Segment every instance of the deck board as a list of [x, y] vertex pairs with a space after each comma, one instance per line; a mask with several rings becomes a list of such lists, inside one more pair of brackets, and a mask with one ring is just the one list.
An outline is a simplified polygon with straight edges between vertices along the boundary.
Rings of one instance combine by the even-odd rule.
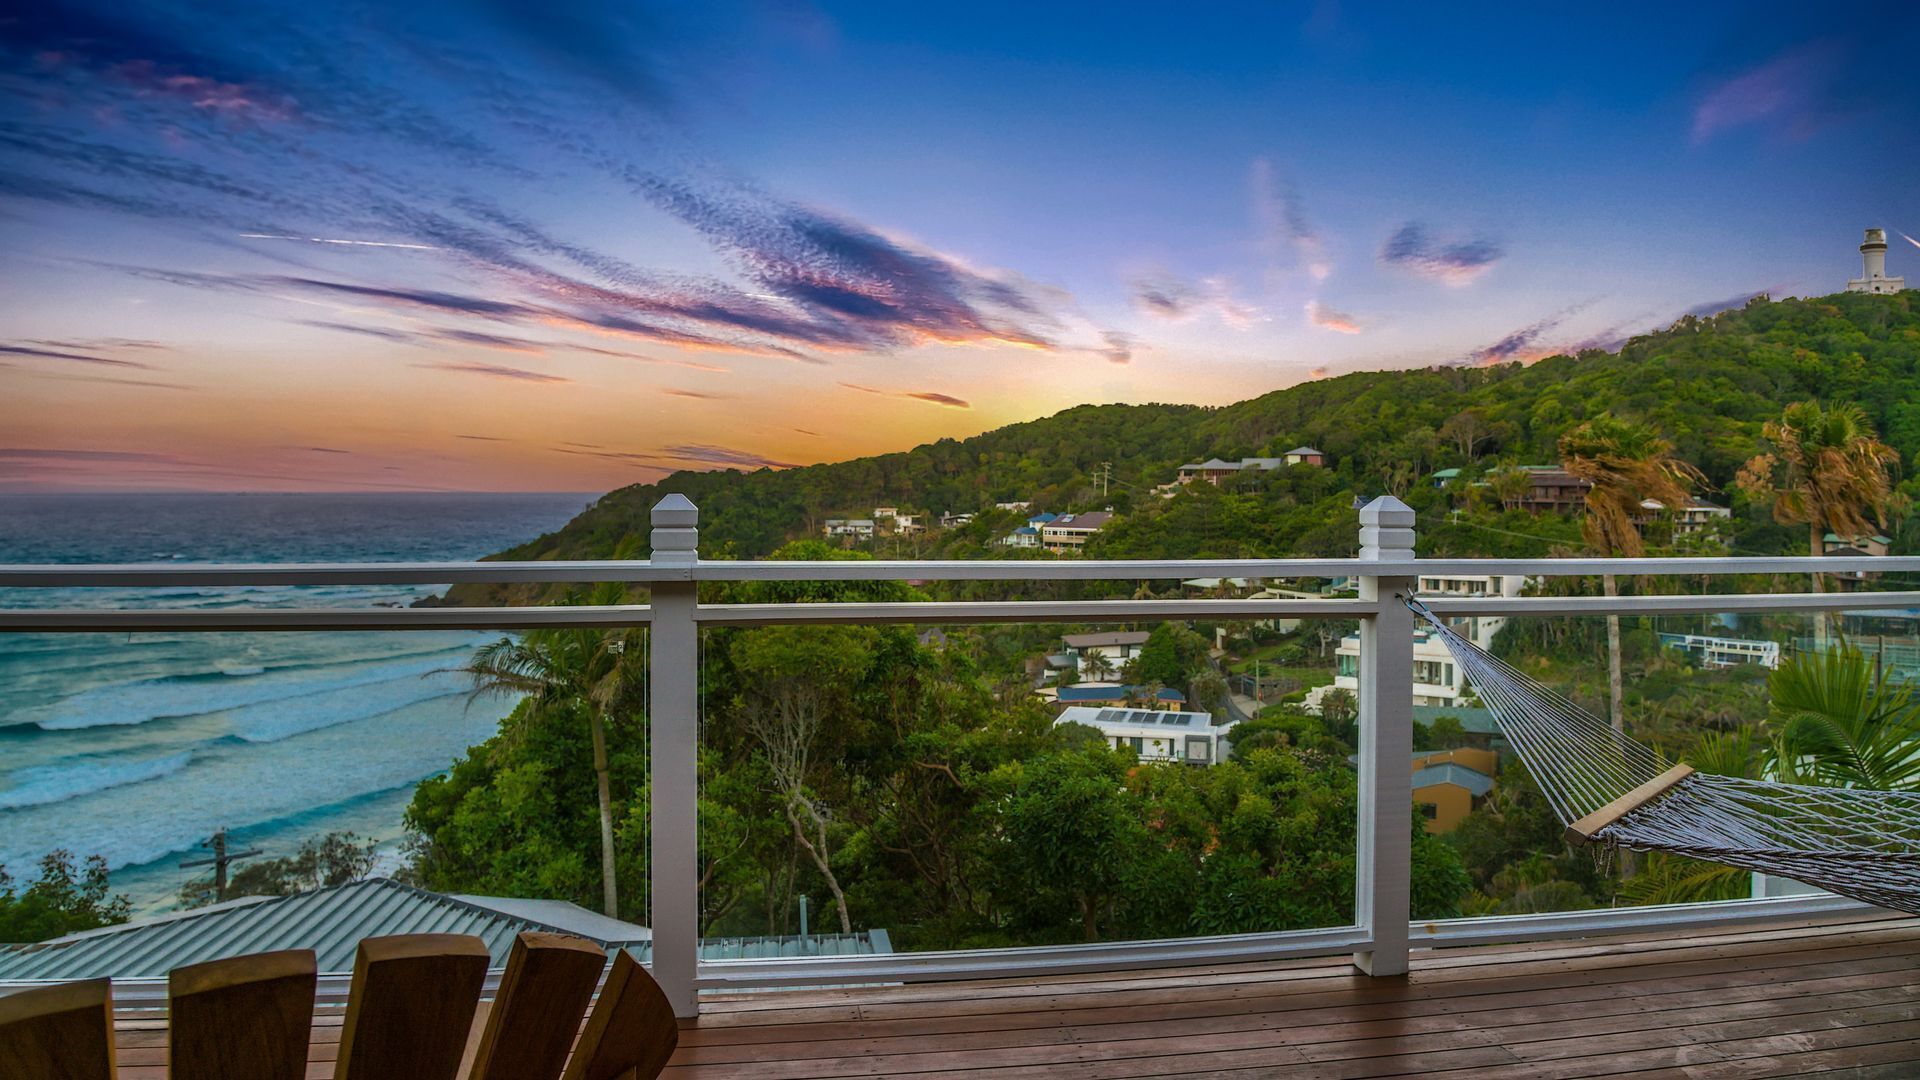
[[[1710, 1078], [1786, 1075], [1826, 1071], [1866, 1078], [1920, 1075], [1920, 919], [1876, 913], [1798, 920], [1770, 925], [1418, 952], [1406, 979], [1369, 980], [1334, 960], [1255, 962], [1057, 977], [708, 996], [699, 1022], [682, 1028], [681, 1045], [665, 1075], [672, 1080], [822, 1080], [829, 1077], [907, 1077], [913, 1080], [1163, 1077], [1199, 1078], [1440, 1076], [1526, 1078], [1602, 1076]], [[121, 1022], [117, 1035], [124, 1078], [158, 1080], [164, 1070], [165, 1026], [146, 1020]], [[328, 1076], [340, 1037], [338, 1013], [316, 1017], [310, 1076]]]

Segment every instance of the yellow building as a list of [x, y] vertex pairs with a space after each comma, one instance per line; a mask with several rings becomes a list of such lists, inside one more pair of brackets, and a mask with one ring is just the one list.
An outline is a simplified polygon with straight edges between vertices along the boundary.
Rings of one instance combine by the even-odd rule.
[[1424, 815], [1428, 833], [1443, 833], [1453, 831], [1494, 786], [1493, 774], [1497, 771], [1497, 755], [1491, 750], [1469, 748], [1416, 752], [1412, 760], [1412, 798]]

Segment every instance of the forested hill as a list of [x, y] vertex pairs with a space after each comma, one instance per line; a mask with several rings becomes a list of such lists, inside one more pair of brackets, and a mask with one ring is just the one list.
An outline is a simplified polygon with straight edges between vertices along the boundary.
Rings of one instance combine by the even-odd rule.
[[[921, 511], [976, 511], [1013, 500], [1056, 512], [1111, 506], [1123, 516], [1092, 549], [1115, 557], [1346, 554], [1353, 548], [1352, 494], [1419, 493], [1434, 469], [1552, 462], [1561, 431], [1602, 410], [1649, 422], [1721, 490], [1758, 447], [1759, 426], [1793, 400], [1856, 400], [1909, 467], [1920, 450], [1920, 292], [1892, 296], [1838, 295], [1808, 300], [1759, 301], [1709, 319], [1687, 317], [1667, 330], [1634, 339], [1616, 353], [1591, 351], [1522, 364], [1364, 372], [1294, 386], [1219, 409], [1185, 405], [1085, 406], [962, 440], [945, 439], [898, 453], [784, 470], [685, 472], [611, 492], [559, 531], [499, 555], [514, 559], [605, 557], [625, 540], [645, 546], [649, 507], [667, 492], [683, 492], [701, 507], [702, 554], [710, 558], [754, 558], [817, 530], [828, 516], [866, 517], [879, 504]], [[1151, 494], [1185, 461], [1276, 454], [1302, 443], [1327, 453], [1327, 469], [1293, 468], [1267, 479], [1259, 491], [1222, 492], [1205, 485], [1170, 501]], [[1012, 514], [987, 514], [972, 528], [931, 534], [907, 555], [965, 557], [1004, 553], [987, 542], [1016, 523]], [[1113, 463], [1109, 493], [1099, 494], [1097, 475], [1103, 461]]]

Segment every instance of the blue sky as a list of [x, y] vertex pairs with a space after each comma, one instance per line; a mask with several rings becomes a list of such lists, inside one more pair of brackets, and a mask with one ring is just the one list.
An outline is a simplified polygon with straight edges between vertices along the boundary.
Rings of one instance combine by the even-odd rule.
[[[333, 3], [55, 4], [0, 16], [0, 489], [602, 488], [690, 468], [828, 461], [991, 428], [1087, 401], [1228, 401], [1356, 369], [1519, 360], [1618, 340], [1757, 293], [1825, 295], [1856, 274], [1863, 225], [1920, 233], [1919, 14], [1837, 15], [1793, 5], [1622, 6], [1593, 14], [1412, 5], [664, 5], [498, 1], [395, 9]], [[1890, 267], [1920, 279], [1920, 246], [1896, 237]]]

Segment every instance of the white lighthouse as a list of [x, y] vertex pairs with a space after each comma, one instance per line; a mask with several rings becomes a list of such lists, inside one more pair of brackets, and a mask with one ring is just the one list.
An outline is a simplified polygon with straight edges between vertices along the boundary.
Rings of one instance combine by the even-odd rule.
[[1859, 249], [1863, 258], [1863, 278], [1848, 281], [1847, 291], [1877, 294], [1889, 294], [1899, 292], [1905, 288], [1904, 278], [1887, 276], [1885, 266], [1887, 246], [1885, 230], [1881, 228], [1866, 228], [1865, 239]]

